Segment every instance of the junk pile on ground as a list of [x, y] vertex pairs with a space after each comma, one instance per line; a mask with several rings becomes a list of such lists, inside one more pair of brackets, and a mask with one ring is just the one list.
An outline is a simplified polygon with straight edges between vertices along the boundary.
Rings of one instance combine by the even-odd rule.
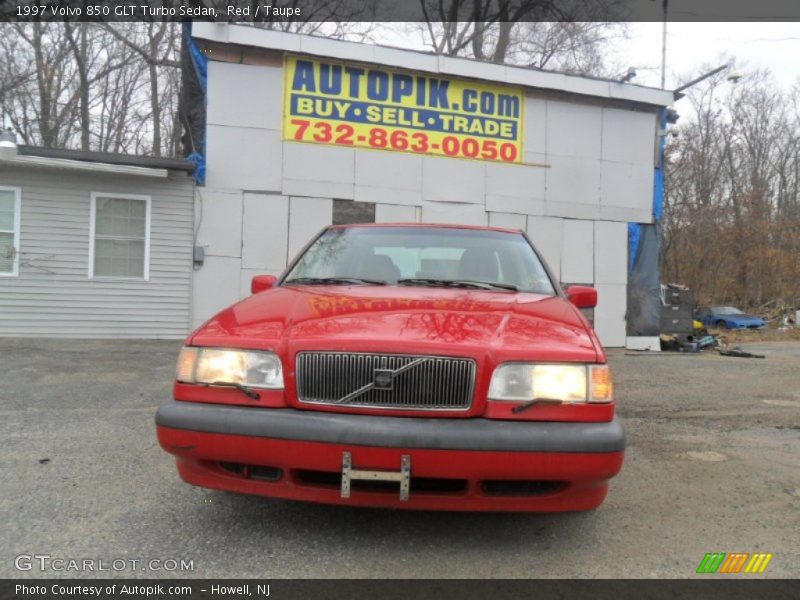
[[711, 335], [701, 321], [694, 321], [693, 310], [693, 295], [691, 290], [685, 286], [674, 283], [661, 285], [661, 331], [660, 338], [662, 351], [689, 352], [700, 352], [705, 350], [714, 349], [722, 356], [745, 358], [763, 358], [765, 356], [744, 351], [740, 346], [730, 346], [727, 341], [725, 335]]
[[800, 327], [798, 324], [798, 318], [800, 318], [800, 311], [797, 311], [797, 317], [793, 318], [788, 315], [784, 315], [781, 319], [780, 325], [778, 327], [778, 331], [787, 331], [794, 327]]
[[709, 335], [706, 334], [697, 340], [698, 348], [701, 350], [705, 348], [712, 347], [716, 347], [720, 344], [717, 336]]
[[731, 348], [719, 348], [719, 354], [722, 356], [726, 356], [744, 358], [753, 358], [764, 359], [766, 355], [752, 353], [745, 351], [739, 346], [735, 346]]
[[685, 334], [660, 333], [661, 351], [689, 352], [699, 352], [705, 349], [719, 347], [719, 340], [717, 336], [711, 335], [696, 336], [688, 335], [693, 339], [686, 341], [681, 341]]
[[661, 349], [666, 350], [697, 352], [700, 348], [695, 338], [695, 334], [693, 314], [693, 298], [692, 291], [685, 286], [674, 283], [661, 285], [661, 313], [660, 317]]
[[709, 349], [714, 349], [722, 356], [744, 358], [755, 358], [764, 359], [764, 355], [752, 353], [744, 350], [740, 345], [733, 346], [729, 345], [724, 335], [711, 335], [703, 330], [703, 334], [696, 335], [692, 341], [685, 343], [681, 343], [677, 335], [671, 334], [661, 334], [660, 338], [663, 351], [687, 352], [699, 352]]
[[765, 303], [760, 306], [756, 313], [762, 316], [767, 323], [776, 323], [778, 331], [784, 332], [794, 328], [800, 328], [800, 306], [788, 304], [782, 300], [776, 299]]

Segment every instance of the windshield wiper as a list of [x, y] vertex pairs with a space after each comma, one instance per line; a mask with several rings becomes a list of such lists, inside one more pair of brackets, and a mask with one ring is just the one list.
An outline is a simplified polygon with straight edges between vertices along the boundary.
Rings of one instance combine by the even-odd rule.
[[386, 281], [375, 280], [363, 278], [349, 277], [299, 277], [291, 279], [285, 280], [283, 284], [314, 285], [325, 285], [329, 284], [336, 285], [361, 284], [368, 285], [386, 285]]
[[248, 397], [254, 400], [260, 400], [260, 394], [252, 389], [244, 385], [234, 382], [215, 381], [217, 382], [202, 384], [206, 386], [206, 387], [210, 386], [227, 387], [234, 388], [240, 391]]
[[518, 291], [517, 286], [508, 283], [490, 282], [467, 280], [450, 280], [427, 278], [404, 278], [397, 281], [398, 285], [426, 285], [448, 287], [486, 289], [484, 290], [501, 289], [511, 291]]
[[522, 412], [536, 405], [544, 404], [551, 405], [558, 405], [563, 404], [563, 400], [544, 398], [536, 398], [519, 404], [512, 408], [511, 412], [515, 414]]

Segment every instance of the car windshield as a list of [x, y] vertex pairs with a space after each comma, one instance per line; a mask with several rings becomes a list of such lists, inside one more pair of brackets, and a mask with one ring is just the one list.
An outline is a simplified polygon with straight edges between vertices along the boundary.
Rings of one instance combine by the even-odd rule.
[[715, 307], [713, 310], [714, 314], [721, 315], [739, 315], [744, 314], [742, 311], [734, 307]]
[[328, 229], [311, 245], [284, 279], [283, 283], [376, 283], [422, 286], [454, 286], [496, 290], [516, 290], [549, 295], [555, 295], [554, 286], [537, 255], [522, 234], [500, 231], [438, 227], [393, 227], [353, 227]]

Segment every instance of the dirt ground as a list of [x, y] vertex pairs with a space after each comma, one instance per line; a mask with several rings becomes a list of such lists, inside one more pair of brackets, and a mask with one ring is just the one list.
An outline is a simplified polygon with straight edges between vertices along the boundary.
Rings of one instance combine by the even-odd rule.
[[715, 335], [719, 335], [730, 344], [772, 342], [783, 342], [800, 341], [800, 328], [792, 327], [782, 331], [772, 323], [765, 330], [742, 330], [710, 329], [709, 333]]
[[88, 574], [34, 570], [19, 572], [14, 559], [23, 554], [45, 554], [66, 559], [192, 559], [191, 571], [123, 571], [100, 576], [263, 578], [301, 577], [512, 578], [559, 577], [619, 578], [692, 577], [706, 552], [767, 552], [775, 555], [762, 577], [798, 577], [800, 565], [800, 343], [768, 342], [744, 343], [745, 349], [766, 354], [764, 360], [721, 357], [715, 353], [687, 354], [610, 352], [620, 415], [629, 437], [624, 467], [599, 510], [576, 514], [468, 514], [367, 510], [288, 502], [233, 495], [191, 487], [179, 481], [171, 457], [158, 448], [152, 420], [157, 406], [169, 397], [178, 342], [0, 340], [0, 577], [80, 577]]

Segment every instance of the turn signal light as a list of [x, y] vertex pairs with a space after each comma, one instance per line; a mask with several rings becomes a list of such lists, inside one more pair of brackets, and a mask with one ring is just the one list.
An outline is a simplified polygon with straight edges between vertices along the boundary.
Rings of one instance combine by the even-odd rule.
[[591, 368], [591, 393], [589, 397], [589, 402], [606, 403], [613, 401], [613, 385], [610, 370], [608, 365], [593, 365]]
[[182, 347], [178, 360], [176, 370], [176, 379], [181, 382], [190, 382], [194, 380], [195, 367], [198, 355], [198, 349], [193, 347]]

